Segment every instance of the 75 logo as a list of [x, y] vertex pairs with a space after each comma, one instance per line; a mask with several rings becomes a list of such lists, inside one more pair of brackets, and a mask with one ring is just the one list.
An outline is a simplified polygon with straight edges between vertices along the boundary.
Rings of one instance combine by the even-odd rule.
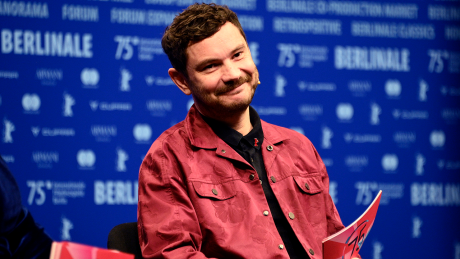
[[133, 47], [133, 46], [137, 46], [139, 43], [139, 38], [134, 36], [124, 36], [119, 35], [115, 36], [114, 41], [118, 43], [117, 48], [115, 55], [115, 59], [117, 59], [117, 60], [121, 58], [124, 60], [130, 60], [132, 57], [134, 52]]

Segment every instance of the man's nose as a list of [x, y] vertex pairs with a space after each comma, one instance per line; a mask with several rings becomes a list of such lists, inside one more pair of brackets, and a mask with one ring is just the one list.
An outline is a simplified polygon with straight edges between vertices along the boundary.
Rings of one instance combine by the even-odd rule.
[[239, 79], [241, 75], [241, 71], [236, 63], [230, 61], [225, 63], [224, 64], [223, 69], [222, 80], [224, 83], [237, 80]]

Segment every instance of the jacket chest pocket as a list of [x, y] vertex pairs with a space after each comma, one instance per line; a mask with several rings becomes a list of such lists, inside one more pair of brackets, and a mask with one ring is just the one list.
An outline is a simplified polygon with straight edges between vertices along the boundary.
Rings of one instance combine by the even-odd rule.
[[321, 176], [319, 174], [318, 176], [304, 177], [298, 176], [294, 176], [294, 179], [301, 192], [302, 207], [305, 208], [304, 211], [308, 219], [312, 225], [319, 224], [326, 221], [326, 214], [325, 207], [324, 203], [325, 199], [324, 187], [321, 180]]
[[235, 186], [233, 181], [231, 181], [220, 183], [207, 183], [195, 181], [191, 181], [192, 184], [194, 189], [200, 198], [208, 198], [218, 200], [226, 200], [231, 198], [235, 196], [236, 194]]

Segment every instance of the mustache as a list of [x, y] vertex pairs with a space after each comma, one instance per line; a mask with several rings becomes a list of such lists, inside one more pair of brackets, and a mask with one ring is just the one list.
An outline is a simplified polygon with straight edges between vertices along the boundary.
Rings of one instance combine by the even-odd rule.
[[249, 83], [252, 81], [253, 77], [250, 75], [246, 75], [243, 77], [241, 77], [234, 81], [225, 82], [225, 86], [218, 89], [216, 89], [215, 94], [218, 95], [223, 94], [232, 90], [247, 82]]

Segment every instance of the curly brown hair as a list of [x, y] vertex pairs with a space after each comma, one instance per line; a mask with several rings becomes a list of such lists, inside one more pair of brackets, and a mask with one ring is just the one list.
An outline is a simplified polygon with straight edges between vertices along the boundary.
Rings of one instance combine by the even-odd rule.
[[175, 17], [171, 25], [167, 27], [162, 38], [162, 46], [164, 51], [167, 55], [173, 67], [178, 71], [188, 78], [188, 75], [186, 70], [187, 58], [186, 49], [192, 44], [207, 38], [215, 34], [226, 22], [230, 22], [237, 27], [244, 38], [246, 40], [245, 34], [238, 19], [236, 14], [226, 6], [217, 5], [213, 3], [209, 4], [204, 3], [200, 4], [194, 3], [196, 4], [191, 5], [181, 13]]

